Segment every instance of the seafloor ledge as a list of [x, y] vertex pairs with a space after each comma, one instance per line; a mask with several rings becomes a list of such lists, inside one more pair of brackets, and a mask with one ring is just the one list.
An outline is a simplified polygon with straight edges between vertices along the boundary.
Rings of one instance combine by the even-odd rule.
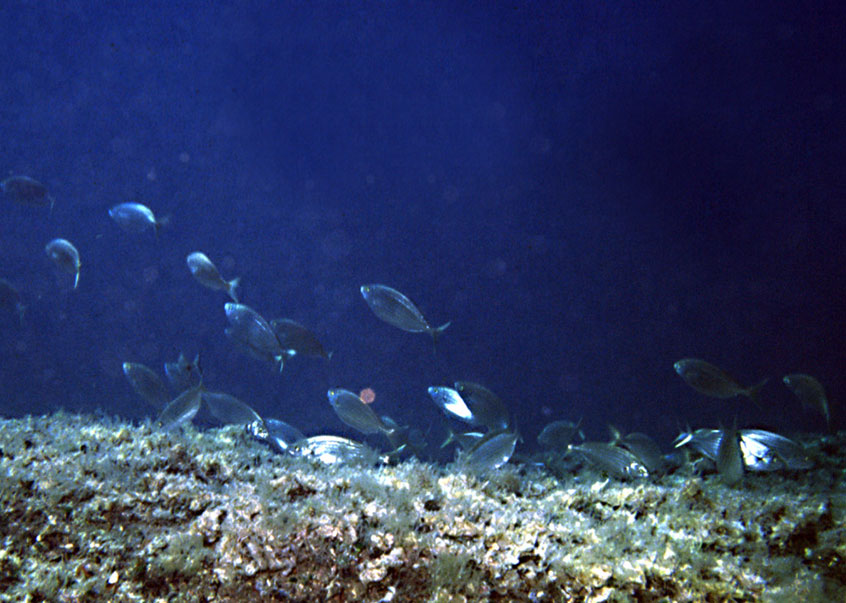
[[0, 479], [2, 483], [0, 571], [0, 597], [5, 601], [583, 601], [846, 601], [845, 436], [805, 440], [817, 462], [815, 470], [791, 475], [747, 474], [740, 488], [728, 489], [712, 477], [701, 478], [687, 473], [623, 484], [586, 471], [560, 481], [545, 473], [508, 466], [484, 480], [454, 470], [410, 461], [395, 467], [326, 467], [313, 460], [281, 457], [248, 438], [240, 427], [169, 435], [144, 426], [58, 413], [47, 417], [0, 421]]

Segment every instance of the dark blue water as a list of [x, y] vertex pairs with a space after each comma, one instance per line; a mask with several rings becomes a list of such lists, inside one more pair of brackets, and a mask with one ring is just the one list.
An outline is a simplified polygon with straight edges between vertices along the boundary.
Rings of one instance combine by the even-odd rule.
[[[548, 420], [581, 418], [589, 438], [605, 438], [605, 424], [651, 433], [665, 443], [680, 426], [761, 425], [784, 431], [825, 429], [821, 416], [799, 406], [780, 379], [787, 371], [814, 373], [828, 389], [835, 426], [843, 427], [845, 314], [839, 309], [846, 284], [846, 160], [844, 27], [833, 2], [780, 10], [765, 3], [739, 10], [730, 3], [535, 3], [521, 7], [483, 3], [238, 3], [236, 7], [168, 7], [166, 3], [4, 2], [0, 18], [0, 175], [30, 175], [46, 183], [57, 202], [52, 212], [3, 201], [0, 223], [0, 275], [19, 286], [28, 308], [23, 327], [8, 308], [0, 317], [0, 413], [8, 417], [63, 408], [142, 418], [146, 412], [125, 381], [120, 364], [127, 359], [153, 366], [201, 351], [207, 386], [237, 395], [264, 414], [289, 421], [309, 433], [328, 430], [353, 435], [333, 414], [324, 394], [329, 387], [374, 388], [377, 409], [441, 438], [444, 422], [426, 394], [426, 386], [466, 379], [483, 382], [510, 403], [528, 448]], [[184, 257], [197, 249], [209, 254], [226, 278], [242, 277], [242, 300], [269, 318], [287, 316], [310, 326], [334, 353], [331, 362], [294, 358], [281, 374], [235, 350], [224, 334], [226, 294], [204, 289], [189, 276]], [[360, 284], [388, 283], [411, 297], [434, 325], [453, 320], [434, 356], [429, 337], [406, 333], [377, 320], [359, 295]], [[711, 360], [748, 385], [770, 375], [760, 410], [745, 400], [712, 401], [689, 389], [673, 371], [672, 362], [688, 355]], [[160, 235], [123, 233], [108, 217], [108, 207], [131, 199], [172, 220]], [[44, 256], [44, 244], [58, 235], [76, 243], [83, 262], [78, 290]]]

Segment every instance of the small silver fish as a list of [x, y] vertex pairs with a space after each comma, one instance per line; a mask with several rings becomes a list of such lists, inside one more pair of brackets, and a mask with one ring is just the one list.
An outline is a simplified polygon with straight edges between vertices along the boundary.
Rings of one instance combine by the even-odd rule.
[[373, 410], [368, 404], [364, 403], [358, 395], [345, 389], [336, 388], [328, 390], [327, 396], [333, 409], [341, 421], [364, 434], [373, 434], [378, 433], [389, 434], [393, 431]]
[[415, 333], [422, 332], [428, 333], [436, 344], [440, 335], [452, 322], [448, 322], [436, 328], [431, 326], [419, 310], [408, 297], [396, 290], [382, 284], [369, 284], [360, 287], [361, 294], [375, 315], [385, 322], [406, 331]]
[[294, 427], [283, 421], [275, 419], [265, 419], [252, 422], [246, 425], [247, 432], [258, 440], [266, 443], [276, 452], [281, 454], [293, 452], [292, 447], [295, 443], [305, 439], [305, 435], [300, 431]]
[[744, 465], [741, 453], [739, 435], [735, 426], [721, 430], [721, 436], [717, 452], [716, 463], [717, 469], [721, 479], [726, 485], [731, 486], [735, 485], [742, 480], [744, 471]]
[[740, 430], [740, 446], [745, 466], [753, 471], [770, 471], [782, 469], [793, 470], [806, 470], [813, 467], [813, 462], [803, 448], [796, 442], [778, 434], [762, 430], [750, 429]]
[[578, 452], [591, 464], [600, 470], [617, 479], [627, 479], [648, 476], [648, 470], [638, 459], [634, 454], [622, 448], [603, 442], [589, 442], [574, 445], [570, 448]]
[[475, 425], [478, 421], [471, 411], [462, 397], [456, 390], [445, 386], [430, 386], [427, 391], [434, 402], [446, 413], [467, 423]]
[[243, 304], [229, 302], [224, 305], [227, 318], [232, 326], [231, 330], [226, 331], [227, 335], [234, 340], [242, 344], [258, 358], [270, 358], [274, 364], [279, 364], [279, 372], [283, 370], [286, 356], [277, 339], [270, 324], [259, 314], [251, 308]]
[[201, 407], [203, 387], [201, 384], [183, 392], [169, 403], [162, 411], [157, 419], [160, 424], [163, 431], [170, 431], [183, 424], [192, 420]]
[[464, 400], [477, 421], [492, 431], [500, 431], [508, 429], [510, 421], [508, 410], [503, 401], [493, 392], [487, 388], [477, 383], [466, 381], [458, 381], [454, 383], [455, 389]]
[[545, 426], [537, 438], [538, 442], [544, 447], [562, 454], [566, 454], [569, 447], [576, 435], [580, 435], [582, 440], [585, 438], [580, 429], [580, 420], [577, 424], [569, 421], [553, 421]]
[[202, 379], [202, 375], [200, 367], [200, 358], [199, 353], [195, 355], [194, 361], [189, 361], [181, 351], [176, 362], [164, 362], [164, 372], [173, 389], [179, 392], [183, 391], [198, 384]]
[[45, 247], [45, 251], [49, 258], [63, 271], [75, 275], [74, 282], [74, 289], [76, 289], [78, 284], [81, 263], [79, 254], [74, 245], [65, 239], [58, 238], [49, 242]]
[[478, 473], [484, 473], [491, 470], [498, 469], [507, 463], [513, 455], [519, 435], [515, 432], [499, 432], [484, 438], [473, 448], [468, 451], [466, 455], [462, 457], [461, 461], [465, 466]]
[[315, 334], [302, 325], [292, 320], [283, 318], [271, 320], [270, 325], [281, 347], [290, 355], [300, 355], [310, 357], [319, 357], [327, 360], [331, 358], [331, 353], [327, 353]]
[[223, 392], [213, 392], [204, 390], [202, 393], [202, 398], [211, 414], [223, 424], [239, 424], [246, 425], [263, 420], [254, 409], [234, 396]]
[[677, 361], [674, 365], [675, 370], [687, 384], [697, 391], [708, 396], [721, 399], [726, 399], [741, 395], [749, 397], [757, 405], [758, 394], [762, 387], [767, 383], [768, 379], [764, 379], [755, 385], [748, 387], [743, 387], [733, 378], [720, 368], [703, 360], [694, 358], [688, 358]]
[[48, 192], [47, 188], [40, 182], [27, 176], [20, 175], [18, 176], [12, 176], [0, 182], [0, 188], [7, 197], [20, 204], [36, 207], [41, 207], [49, 205], [52, 211], [55, 199]]
[[293, 452], [301, 456], [314, 458], [327, 465], [342, 464], [373, 465], [384, 458], [364, 444], [342, 437], [327, 435], [319, 435], [307, 438], [296, 443], [292, 448]]
[[133, 202], [127, 202], [113, 206], [108, 212], [110, 217], [124, 230], [130, 232], [142, 232], [152, 227], [157, 236], [160, 229], [166, 222], [157, 220], [151, 209], [145, 205]]
[[640, 462], [644, 465], [650, 474], [660, 473], [664, 470], [666, 465], [665, 460], [657, 443], [650, 437], [645, 434], [637, 432], [631, 432], [620, 438], [620, 440], [616, 443], [626, 449], [637, 457]]
[[197, 251], [190, 254], [186, 257], [186, 262], [193, 277], [201, 284], [209, 289], [225, 291], [235, 303], [240, 302], [236, 294], [236, 289], [240, 282], [240, 277], [227, 281], [222, 278], [217, 268], [204, 253]]
[[830, 417], [827, 397], [823, 386], [817, 379], [810, 375], [799, 373], [795, 373], [783, 376], [783, 382], [796, 396], [803, 405], [811, 407], [819, 411], [825, 418], [827, 426], [830, 426]]
[[14, 310], [18, 316], [21, 326], [24, 322], [24, 315], [26, 307], [22, 302], [21, 296], [19, 290], [4, 278], [0, 278], [0, 306], [9, 308]]
[[148, 367], [140, 363], [124, 362], [122, 365], [123, 373], [135, 392], [152, 406], [155, 410], [161, 410], [170, 401], [171, 397], [167, 389], [159, 376], [152, 370]]
[[447, 436], [444, 441], [440, 446], [440, 448], [444, 448], [453, 442], [456, 442], [459, 447], [464, 450], [468, 450], [474, 447], [484, 438], [486, 434], [479, 432], [456, 432], [450, 428], [448, 428]]

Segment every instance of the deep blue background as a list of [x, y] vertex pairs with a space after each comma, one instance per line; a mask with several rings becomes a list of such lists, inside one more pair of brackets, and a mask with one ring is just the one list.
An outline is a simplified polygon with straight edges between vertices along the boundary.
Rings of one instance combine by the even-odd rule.
[[[821, 417], [800, 407], [779, 381], [784, 372], [809, 371], [826, 384], [836, 424], [843, 428], [845, 319], [841, 307], [846, 278], [845, 30], [835, 4], [807, 3], [792, 9], [726, 3], [532, 3], [518, 7], [488, 3], [238, 3], [237, 7], [168, 8], [164, 3], [4, 2], [0, 19], [0, 174], [27, 174], [45, 182], [57, 200], [53, 212], [1, 202], [0, 275], [19, 285], [29, 307], [23, 328], [9, 311], [0, 316], [0, 413], [9, 417], [61, 408], [143, 417], [144, 410], [119, 371], [124, 359], [160, 368], [163, 361], [201, 350], [208, 386], [235, 394], [266, 414], [287, 420], [311, 434], [326, 429], [346, 434], [324, 398], [327, 387], [375, 388], [378, 410], [442, 437], [441, 419], [425, 392], [427, 386], [465, 378], [485, 383], [509, 401], [528, 445], [548, 420], [582, 418], [589, 438], [606, 438], [606, 422], [669, 440], [680, 425], [764, 425], [784, 431], [824, 429]], [[242, 300], [268, 317], [287, 316], [311, 326], [335, 353], [330, 363], [297, 358], [281, 375], [234, 350], [223, 334], [225, 294], [204, 289], [189, 276], [184, 257], [196, 249], [209, 254], [227, 278], [242, 276]], [[453, 321], [434, 357], [428, 337], [404, 333], [375, 319], [357, 291], [368, 282], [384, 282], [410, 295], [433, 324]], [[771, 375], [760, 411], [744, 399], [714, 402], [692, 391], [673, 373], [672, 363], [686, 355], [713, 360], [746, 384]], [[106, 215], [111, 204], [139, 200], [173, 222], [160, 236], [125, 234]], [[73, 240], [83, 256], [79, 290], [52, 267], [42, 248], [55, 235]]]

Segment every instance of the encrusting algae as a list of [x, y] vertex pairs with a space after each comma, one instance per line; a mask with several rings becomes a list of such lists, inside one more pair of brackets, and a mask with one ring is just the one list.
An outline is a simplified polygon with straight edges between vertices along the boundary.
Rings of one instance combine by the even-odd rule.
[[818, 460], [811, 471], [746, 475], [743, 489], [728, 488], [715, 476], [702, 477], [686, 471], [650, 480], [616, 481], [586, 469], [561, 481], [535, 468], [509, 464], [481, 478], [452, 466], [442, 467], [411, 460], [392, 467], [325, 466], [313, 459], [275, 454], [235, 426], [199, 432], [191, 426], [166, 434], [149, 423], [140, 425], [59, 413], [50, 416], [0, 421], [1, 492], [0, 600], [9, 601], [666, 601], [846, 601], [846, 483], [843, 478], [845, 433], [804, 442]]

